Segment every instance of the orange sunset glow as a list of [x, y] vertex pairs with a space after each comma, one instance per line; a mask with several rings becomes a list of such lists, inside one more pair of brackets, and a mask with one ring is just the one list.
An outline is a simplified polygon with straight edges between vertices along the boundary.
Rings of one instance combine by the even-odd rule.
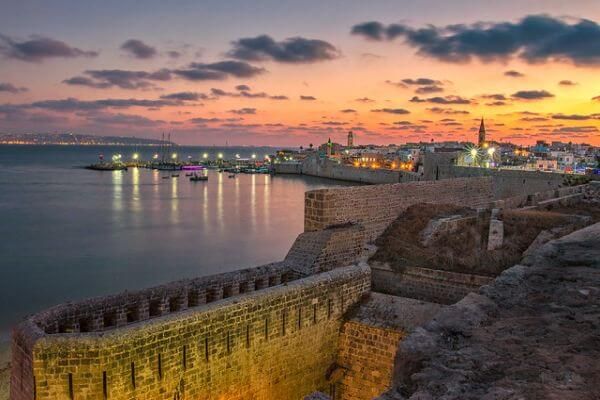
[[[223, 4], [212, 2], [148, 2], [142, 9], [119, 2], [105, 2], [96, 10], [71, 1], [39, 2], [34, 8], [10, 0], [0, 18], [0, 133], [29, 133], [62, 132], [159, 138], [162, 132], [171, 132], [174, 141], [183, 144], [304, 146], [332, 140], [342, 143], [349, 129], [355, 132], [357, 144], [383, 144], [425, 141], [474, 141], [481, 117], [485, 118], [489, 139], [528, 145], [538, 140], [584, 142], [600, 146], [600, 24], [600, 7], [597, 1], [557, 1], [453, 2], [428, 0], [420, 2], [264, 2], [259, 6], [236, 1]], [[10, 17], [27, 13], [27, 23]]]

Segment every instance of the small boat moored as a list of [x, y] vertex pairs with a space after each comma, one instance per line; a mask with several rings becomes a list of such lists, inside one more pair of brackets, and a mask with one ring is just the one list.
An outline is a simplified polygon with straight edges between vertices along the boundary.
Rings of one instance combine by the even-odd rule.
[[201, 175], [195, 174], [189, 178], [191, 182], [202, 181], [206, 181], [208, 180], [208, 176], [206, 175]]

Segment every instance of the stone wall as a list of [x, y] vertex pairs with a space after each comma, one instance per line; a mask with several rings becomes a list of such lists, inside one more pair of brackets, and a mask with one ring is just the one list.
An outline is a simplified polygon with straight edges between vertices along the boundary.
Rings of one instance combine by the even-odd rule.
[[482, 286], [491, 282], [493, 278], [479, 275], [467, 274], [417, 267], [405, 267], [400, 271], [394, 271], [386, 265], [372, 265], [372, 283], [374, 291], [405, 297], [443, 304], [452, 304], [460, 300], [470, 292], [476, 291]]
[[358, 168], [353, 166], [338, 164], [337, 162], [322, 158], [312, 156], [302, 162], [301, 173], [307, 175], [336, 179], [354, 182], [358, 182], [376, 184], [408, 182], [420, 180], [419, 174], [408, 171], [392, 170], [382, 169]]
[[326, 271], [341, 266], [347, 265], [352, 263], [361, 255], [365, 241], [365, 228], [359, 225], [348, 225], [350, 226], [335, 227], [317, 231], [305, 232], [299, 235], [287, 255], [285, 260], [295, 274], [299, 274], [303, 276]]
[[338, 363], [347, 368], [345, 375], [336, 388], [336, 395], [335, 400], [370, 400], [385, 392], [391, 386], [393, 373], [394, 361], [400, 341], [405, 334], [401, 330], [371, 325], [354, 321], [349, 321], [343, 324], [340, 334], [340, 351], [338, 357]]
[[136, 398], [163, 399], [203, 398], [208, 399], [298, 399], [317, 390], [329, 391], [325, 373], [335, 360], [338, 344], [338, 335], [344, 312], [370, 291], [370, 269], [366, 266], [350, 266], [315, 275], [271, 288], [217, 301], [100, 333], [45, 333], [30, 319], [15, 329], [15, 342], [32, 360], [32, 375], [25, 364], [23, 375], [13, 368], [11, 400], [49, 399], [132, 399]]
[[395, 220], [401, 212], [411, 205], [425, 202], [434, 203], [455, 204], [473, 207], [487, 207], [492, 200], [492, 180], [488, 176], [478, 178], [467, 178], [439, 181], [427, 181], [381, 185], [323, 189], [306, 192], [305, 197], [305, 231], [312, 231], [324, 229], [329, 226], [347, 223], [356, 223], [365, 227], [367, 240], [372, 240], [379, 236], [391, 222]]

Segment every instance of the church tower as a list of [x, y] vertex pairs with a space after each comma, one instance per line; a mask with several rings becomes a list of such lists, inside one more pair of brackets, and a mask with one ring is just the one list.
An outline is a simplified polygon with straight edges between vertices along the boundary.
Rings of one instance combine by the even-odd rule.
[[349, 131], [347, 138], [347, 147], [350, 148], [354, 147], [354, 141], [353, 143], [354, 136], [352, 131]]
[[332, 153], [332, 143], [330, 138], [329, 138], [327, 143], [326, 150], [327, 157], [331, 157]]
[[478, 146], [481, 147], [483, 146], [486, 140], [486, 133], [484, 123], [484, 119], [482, 118], [481, 120], [478, 137]]

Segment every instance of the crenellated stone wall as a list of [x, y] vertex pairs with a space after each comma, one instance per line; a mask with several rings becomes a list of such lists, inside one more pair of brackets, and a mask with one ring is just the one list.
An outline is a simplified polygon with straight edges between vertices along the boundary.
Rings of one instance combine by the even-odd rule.
[[364, 226], [366, 240], [372, 240], [379, 236], [391, 222], [395, 220], [401, 212], [411, 205], [424, 202], [462, 205], [475, 208], [480, 207], [487, 207], [493, 199], [492, 179], [488, 177], [466, 178], [439, 181], [427, 181], [393, 184], [324, 189], [305, 192], [305, 231], [312, 231], [321, 230], [331, 226], [347, 223], [356, 223]]
[[299, 399], [312, 392], [329, 388], [324, 374], [335, 360], [338, 346], [338, 334], [345, 312], [370, 290], [370, 269], [366, 266], [351, 266], [337, 269], [241, 296], [224, 299], [104, 332], [47, 334], [29, 319], [15, 330], [15, 347], [32, 357], [32, 375], [14, 373], [10, 397], [14, 400], [28, 399], [170, 399], [196, 398], [213, 399]]

